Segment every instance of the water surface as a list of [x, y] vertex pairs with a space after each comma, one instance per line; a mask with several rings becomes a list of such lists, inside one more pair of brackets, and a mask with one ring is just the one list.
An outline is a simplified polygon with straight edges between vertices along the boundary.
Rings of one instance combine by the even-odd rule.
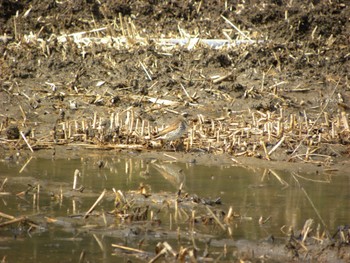
[[[114, 209], [113, 194], [112, 189], [128, 192], [139, 188], [140, 182], [148, 186], [152, 193], [167, 193], [174, 197], [182, 182], [184, 192], [209, 200], [221, 199], [222, 204], [210, 208], [213, 210], [218, 209], [227, 212], [230, 206], [238, 217], [230, 225], [232, 232], [231, 237], [217, 226], [207, 226], [200, 224], [194, 227], [198, 233], [214, 235], [216, 240], [262, 240], [272, 235], [277, 238], [285, 236], [289, 226], [299, 231], [307, 219], [312, 218], [315, 222], [315, 229], [319, 223], [322, 231], [328, 229], [332, 235], [339, 225], [348, 224], [350, 217], [349, 187], [350, 181], [348, 175], [336, 176], [329, 174], [293, 174], [287, 171], [272, 170], [232, 166], [208, 166], [151, 160], [145, 160], [114, 156], [110, 157], [91, 156], [79, 159], [65, 159], [57, 160], [32, 158], [24, 168], [26, 160], [18, 162], [4, 161], [0, 163], [0, 184], [7, 178], [7, 182], [1, 192], [9, 192], [0, 196], [0, 212], [16, 217], [25, 216], [32, 218], [68, 218], [72, 215], [84, 214], [91, 206], [105, 188], [109, 194], [109, 198], [104, 198], [95, 211], [110, 211]], [[113, 256], [112, 243], [138, 248], [140, 238], [145, 240], [142, 249], [152, 251], [157, 242], [166, 240], [177, 249], [179, 245], [171, 235], [148, 238], [146, 234], [132, 237], [128, 234], [107, 234], [113, 232], [110, 224], [96, 229], [92, 226], [81, 227], [72, 225], [68, 227], [44, 223], [39, 219], [41, 228], [29, 232], [18, 223], [0, 228], [0, 254], [10, 262], [78, 262], [82, 254], [91, 262], [126, 262], [128, 257], [120, 254]], [[77, 187], [84, 186], [86, 195], [79, 198], [67, 195], [61, 200], [55, 197], [72, 188], [74, 174], [77, 168], [82, 176], [78, 178]], [[173, 232], [179, 227], [186, 232], [189, 228], [187, 220], [169, 223], [169, 213], [160, 214], [162, 228]], [[27, 189], [28, 184], [40, 187], [39, 199], [34, 190], [24, 197], [15, 195]], [[198, 246], [203, 247], [204, 241], [198, 236]], [[189, 241], [184, 241], [183, 246], [192, 245]], [[0, 223], [8, 221], [2, 217]], [[118, 228], [114, 221], [113, 228]], [[263, 225], [258, 223], [262, 222], [268, 219]]]

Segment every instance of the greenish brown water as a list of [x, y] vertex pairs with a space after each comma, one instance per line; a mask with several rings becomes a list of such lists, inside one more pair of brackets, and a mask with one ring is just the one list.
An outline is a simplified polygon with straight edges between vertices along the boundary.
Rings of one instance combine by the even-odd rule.
[[[10, 194], [0, 196], [0, 212], [17, 217], [24, 215], [36, 219], [48, 217], [53, 218], [66, 218], [74, 214], [85, 214], [104, 188], [111, 192], [112, 188], [124, 191], [137, 190], [141, 183], [149, 185], [154, 193], [176, 193], [180, 184], [184, 185], [183, 189], [190, 194], [209, 199], [221, 198], [222, 204], [213, 208], [219, 208], [226, 212], [231, 205], [236, 214], [242, 216], [231, 224], [232, 237], [216, 227], [199, 225], [195, 227], [198, 232], [215, 237], [215, 241], [226, 240], [260, 240], [272, 235], [276, 237], [285, 237], [284, 232], [291, 226], [297, 230], [302, 228], [305, 220], [311, 218], [324, 229], [320, 219], [312, 207], [310, 199], [332, 235], [338, 226], [348, 224], [350, 220], [350, 211], [349, 192], [350, 180], [348, 175], [334, 176], [327, 174], [292, 174], [287, 171], [273, 171], [257, 168], [246, 168], [230, 166], [207, 166], [192, 164], [162, 162], [155, 160], [144, 160], [119, 157], [96, 157], [67, 160], [32, 159], [20, 174], [25, 162], [4, 161], [0, 163], [0, 186], [6, 177], [8, 181], [2, 191]], [[6, 258], [7, 262], [79, 262], [80, 254], [85, 251], [85, 260], [92, 262], [126, 262], [129, 256], [113, 256], [112, 243], [122, 244], [137, 248], [139, 239], [145, 239], [144, 250], [152, 251], [157, 242], [166, 240], [177, 248], [179, 245], [173, 235], [161, 236], [142, 235], [134, 236], [112, 232], [119, 226], [115, 224], [113, 229], [108, 225], [96, 228], [86, 228], [72, 224], [66, 227], [55, 224], [40, 224], [40, 228], [30, 232], [24, 231], [18, 223], [0, 228], [0, 259]], [[73, 176], [76, 169], [80, 171], [82, 176], [78, 180], [78, 186], [83, 185], [87, 194], [78, 198], [68, 196], [59, 201], [51, 199], [51, 194], [59, 194], [61, 190], [72, 188]], [[33, 200], [33, 194], [18, 198], [16, 194], [26, 189], [28, 184], [35, 185], [40, 184], [40, 200]], [[187, 232], [189, 226], [185, 221], [170, 225], [167, 215], [162, 217], [162, 228], [175, 231], [178, 225]], [[95, 209], [99, 211], [109, 211], [114, 209], [113, 198], [107, 198]], [[259, 217], [270, 218], [263, 226], [259, 224]], [[203, 246], [204, 241], [199, 238], [198, 247]], [[98, 164], [102, 159], [103, 167], [99, 169]], [[189, 241], [184, 241], [183, 246], [190, 245]], [[0, 223], [7, 220], [2, 218]]]

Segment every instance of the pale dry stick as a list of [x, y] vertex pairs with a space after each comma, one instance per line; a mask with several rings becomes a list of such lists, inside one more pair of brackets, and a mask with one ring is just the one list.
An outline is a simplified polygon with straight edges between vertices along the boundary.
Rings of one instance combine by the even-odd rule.
[[157, 252], [159, 253], [148, 262], [149, 263], [153, 263], [157, 261], [160, 257], [166, 254], [167, 250], [165, 247], [159, 252]]
[[16, 23], [18, 16], [18, 12], [19, 12], [17, 9], [16, 15], [15, 15], [13, 20], [14, 26], [14, 37], [15, 35], [14, 39], [17, 41], [18, 40], [17, 29], [17, 23]]
[[141, 66], [145, 72], [146, 75], [151, 82], [152, 80], [152, 78], [145, 66], [140, 60], [139, 62]]
[[126, 128], [126, 133], [128, 131], [130, 123], [130, 110], [127, 110], [126, 113], [126, 117], [124, 123], [124, 124]]
[[192, 103], [193, 101], [193, 99], [189, 94], [181, 82], [180, 85], [183, 90], [185, 94]]
[[232, 39], [227, 32], [223, 31], [222, 34], [225, 36], [228, 41], [232, 42], [233, 40]]
[[226, 231], [226, 227], [222, 224], [218, 218], [208, 206], [206, 206], [207, 209], [211, 215], [222, 229], [225, 231]]
[[10, 220], [17, 218], [15, 217], [10, 215], [0, 212], [0, 217], [1, 217], [8, 219], [12, 219]]
[[141, 137], [145, 137], [144, 136], [145, 123], [144, 119], [142, 119], [141, 124]]
[[148, 253], [145, 251], [133, 248], [120, 245], [116, 244], [112, 244], [112, 247], [128, 251], [132, 252], [141, 253]]
[[130, 129], [129, 128], [130, 135], [134, 129], [134, 121], [135, 117], [134, 110], [131, 110], [131, 114]]
[[124, 17], [124, 23], [126, 27], [127, 34], [127, 38], [129, 41], [134, 38], [132, 31], [128, 22], [127, 17]]
[[232, 76], [232, 72], [230, 73], [229, 73], [223, 76], [217, 78], [212, 81], [214, 83], [212, 84], [217, 84], [223, 81]]
[[234, 207], [230, 206], [227, 214], [224, 219], [224, 221], [226, 224], [229, 223], [230, 219], [233, 215], [233, 208]]
[[73, 186], [72, 190], [73, 189], [74, 190], [78, 189], [77, 188], [76, 189], [78, 177], [81, 177], [81, 174], [79, 170], [77, 168], [74, 173]]
[[5, 185], [8, 180], [7, 176], [2, 183], [0, 187], [0, 192], [2, 192]]
[[199, 14], [202, 4], [202, 0], [201, 0], [198, 5], [196, 10], [197, 14]]
[[97, 112], [94, 112], [93, 123], [92, 124], [92, 128], [95, 129], [96, 128], [97, 120]]
[[331, 239], [331, 236], [329, 232], [328, 228], [323, 219], [319, 213], [313, 202], [309, 196], [304, 188], [305, 187], [301, 187], [301, 189], [305, 195], [315, 212], [325, 229], [326, 234], [329, 239]]
[[22, 107], [21, 106], [20, 104], [19, 107], [22, 114], [23, 119], [23, 123], [27, 122], [26, 121], [26, 115]]
[[328, 127], [329, 127], [329, 117], [327, 112], [324, 112], [325, 126]]
[[36, 202], [36, 206], [38, 211], [39, 211], [40, 203], [40, 190], [41, 188], [39, 183], [37, 186], [37, 190], [36, 197], [37, 195]]
[[110, 127], [109, 127], [111, 131], [113, 129], [115, 114], [116, 113], [112, 112], [110, 118]]
[[75, 131], [74, 131], [77, 135], [79, 127], [78, 122], [77, 120], [74, 121], [75, 127]]
[[179, 160], [177, 158], [168, 154], [164, 153], [163, 155], [172, 159], [176, 161], [177, 160]]
[[27, 217], [22, 216], [22, 217], [12, 219], [12, 220], [7, 221], [0, 224], [0, 227], [6, 226], [12, 224], [20, 222], [27, 219], [25, 218]]
[[74, 199], [72, 199], [72, 213], [75, 214], [76, 214], [76, 200]]
[[115, 118], [115, 127], [119, 127], [119, 129], [121, 129], [120, 114], [118, 111]]
[[[307, 138], [308, 138], [310, 132], [313, 128], [314, 126], [317, 122], [325, 110], [331, 100], [327, 100], [324, 106], [321, 111], [318, 115], [316, 119], [309, 129], [308, 128], [307, 134], [300, 142], [296, 148], [294, 150], [291, 155], [291, 157], [292, 157], [306, 139]], [[330, 98], [332, 98], [340, 82], [340, 78], [339, 81], [337, 83], [330, 96]]]
[[140, 137], [140, 133], [138, 132], [140, 119], [138, 118], [136, 118], [136, 121], [134, 130], [135, 132], [138, 136], [139, 137]]
[[176, 202], [178, 201], [174, 202], [174, 207], [175, 205], [174, 210], [174, 219], [177, 224], [179, 211], [178, 208], [178, 202]]
[[251, 41], [254, 41], [250, 38], [245, 34], [237, 27], [230, 21], [224, 16], [222, 15], [220, 16], [230, 25], [236, 30], [245, 38]]
[[342, 120], [345, 131], [349, 131], [349, 126], [346, 114], [343, 110], [341, 113], [341, 120]]
[[279, 142], [268, 152], [268, 156], [272, 156], [271, 155], [284, 141], [285, 140], [285, 136], [283, 136]]
[[287, 81], [281, 81], [281, 82], [274, 84], [268, 87], [268, 90], [271, 90], [273, 88], [280, 86], [280, 85], [288, 83]]
[[32, 148], [27, 139], [22, 131], [20, 131], [20, 134], [25, 142], [32, 153], [34, 152]]
[[177, 255], [177, 254], [173, 248], [165, 241], [162, 243], [169, 253], [170, 252], [173, 256], [174, 257], [178, 256]]
[[68, 139], [70, 139], [72, 134], [72, 126], [70, 121], [68, 121]]
[[83, 218], [86, 219], [89, 215], [95, 208], [100, 201], [101, 201], [104, 196], [106, 192], [106, 189], [104, 189], [100, 196], [98, 198], [88, 211], [86, 213]]
[[265, 72], [263, 72], [261, 86], [261, 90], [259, 91], [263, 92], [264, 88], [265, 74]]
[[121, 13], [117, 14], [119, 15], [120, 28], [122, 32], [122, 35], [125, 36], [126, 36], [123, 24], [123, 18]]
[[314, 41], [314, 36], [316, 31], [318, 27], [317, 25], [316, 25], [311, 34], [312, 41], [313, 39]]
[[[27, 161], [22, 167], [19, 172], [19, 174], [23, 172], [23, 171], [30, 162], [32, 160], [33, 156], [30, 156], [30, 157]], [[1, 186], [0, 188], [1, 190]]]
[[165, 99], [161, 99], [152, 97], [147, 97], [148, 101], [152, 103], [166, 106], [178, 105], [180, 103], [176, 101], [167, 100]]
[[309, 130], [309, 122], [306, 112], [306, 110], [304, 110], [303, 113], [305, 121], [305, 123], [307, 131]]
[[81, 121], [82, 129], [84, 132], [86, 129], [85, 120], [83, 120]]
[[266, 145], [264, 141], [262, 141], [261, 139], [260, 144], [263, 148], [265, 154], [265, 158], [268, 160], [271, 160], [269, 156], [269, 153], [267, 151]]

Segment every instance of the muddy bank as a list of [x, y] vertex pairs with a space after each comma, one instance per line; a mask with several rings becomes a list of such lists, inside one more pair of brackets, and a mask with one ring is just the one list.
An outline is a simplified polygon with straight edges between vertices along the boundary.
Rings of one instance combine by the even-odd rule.
[[[1, 1], [1, 83], [1, 147], [4, 151], [28, 149], [39, 150], [61, 145], [79, 145], [86, 148], [96, 144], [98, 148], [164, 149], [152, 141], [153, 136], [181, 113], [188, 112], [190, 126], [182, 149], [187, 152], [226, 153], [234, 157], [245, 156], [268, 160], [311, 163], [328, 166], [347, 160], [349, 139], [348, 112], [349, 88], [347, 79], [349, 66], [349, 7], [340, 0], [332, 3], [295, 1], [287, 5], [281, 2], [267, 1], [248, 4], [226, 5], [222, 1], [215, 4], [196, 1], [185, 4], [181, 2], [162, 3], [132, 2], [128, 4], [112, 4], [108, 1], [96, 2], [53, 3], [49, 1], [29, 2]], [[202, 45], [168, 46], [161, 44], [160, 39], [179, 38], [187, 39], [191, 36], [206, 39], [252, 40], [253, 44], [226, 47], [218, 50]]]

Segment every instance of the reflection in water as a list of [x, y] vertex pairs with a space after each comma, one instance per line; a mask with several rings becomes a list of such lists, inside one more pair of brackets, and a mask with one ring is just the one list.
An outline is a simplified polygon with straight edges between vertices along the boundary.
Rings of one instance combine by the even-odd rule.
[[167, 162], [159, 163], [154, 163], [156, 162], [152, 163], [153, 166], [166, 180], [173, 185], [178, 189], [182, 183], [183, 184], [185, 181], [185, 175], [183, 171], [180, 167], [180, 166], [174, 163], [165, 163]]
[[[190, 164], [161, 162], [156, 160], [148, 160], [125, 158], [114, 156], [103, 157], [99, 156], [91, 156], [79, 159], [61, 160], [32, 159], [18, 164], [0, 162], [0, 193], [8, 193], [0, 195], [0, 212], [15, 216], [27, 215], [25, 216], [40, 215], [55, 218], [84, 214], [104, 189], [112, 193], [112, 188], [124, 191], [137, 190], [140, 183], [150, 185], [153, 192], [168, 192], [174, 196], [183, 182], [185, 192], [205, 198], [221, 198], [223, 204], [212, 208], [227, 212], [231, 205], [235, 214], [250, 220], [235, 220], [232, 224], [234, 239], [257, 239], [264, 238], [271, 234], [275, 236], [285, 236], [281, 229], [287, 231], [290, 226], [300, 230], [307, 219], [312, 218], [315, 222], [315, 228], [324, 221], [331, 233], [340, 225], [348, 223], [350, 218], [350, 206], [348, 190], [350, 181], [348, 176], [332, 176], [328, 174], [299, 174], [267, 169], [226, 166], [214, 167]], [[91, 260], [100, 258], [109, 259], [111, 255], [110, 243], [123, 242], [123, 237], [105, 237], [101, 235], [92, 235], [87, 232], [78, 231], [72, 223], [68, 226], [54, 227], [49, 225], [31, 234], [24, 232], [16, 225], [6, 228], [0, 228], [0, 250], [12, 261], [20, 262], [19, 253], [26, 261], [52, 259], [73, 259], [77, 261], [83, 250], [89, 251]], [[77, 169], [81, 176], [76, 176], [76, 188], [84, 187], [84, 197], [80, 197], [73, 189], [74, 174]], [[100, 205], [99, 210], [108, 211], [113, 209], [113, 200], [109, 199]], [[28, 184], [34, 186], [29, 195], [17, 195], [28, 188]], [[170, 222], [167, 214], [162, 220], [163, 228]], [[259, 224], [259, 218], [270, 218], [264, 225]], [[69, 197], [62, 198], [62, 192], [70, 193]], [[2, 185], [6, 177], [8, 181]], [[213, 231], [207, 227], [205, 231]]]

